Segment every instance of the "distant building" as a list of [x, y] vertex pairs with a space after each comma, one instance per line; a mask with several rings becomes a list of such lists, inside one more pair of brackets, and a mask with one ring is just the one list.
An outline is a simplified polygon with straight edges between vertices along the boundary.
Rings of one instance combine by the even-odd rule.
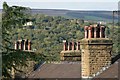
[[28, 21], [30, 22], [26, 22], [23, 26], [23, 28], [32, 29], [34, 29], [36, 27], [34, 26], [32, 21]]
[[99, 24], [106, 25], [106, 22], [104, 21], [98, 21], [97, 23]]
[[[105, 26], [101, 26], [100, 24], [96, 25], [92, 25], [86, 26], [84, 27], [85, 33], [85, 38], [81, 40], [80, 41], [80, 45], [77, 41], [77, 45], [76, 42], [67, 42], [65, 39], [63, 42], [63, 49], [60, 54], [61, 58], [61, 62], [57, 63], [45, 63], [43, 64], [37, 69], [28, 76], [28, 78], [43, 78], [41, 79], [48, 78], [52, 78], [63, 79], [78, 80], [81, 78], [86, 78], [86, 80], [88, 80], [88, 78], [98, 78], [94, 80], [103, 80], [107, 78], [111, 80], [114, 78], [115, 79], [119, 78], [118, 69], [119, 68], [118, 65], [120, 62], [119, 56], [118, 60], [115, 63], [111, 64], [111, 58], [112, 44], [113, 44], [111, 39], [105, 37]], [[74, 58], [79, 57], [80, 59], [78, 61]], [[71, 58], [70, 60], [66, 59], [70, 57]], [[77, 54], [79, 55], [76, 55]]]

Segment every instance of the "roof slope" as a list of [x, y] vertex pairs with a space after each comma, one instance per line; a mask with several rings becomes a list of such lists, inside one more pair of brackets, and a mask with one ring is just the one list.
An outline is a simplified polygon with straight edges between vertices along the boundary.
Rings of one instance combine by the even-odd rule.
[[81, 71], [80, 68], [81, 70], [80, 62], [78, 63], [71, 63], [57, 64], [50, 64], [50, 63], [48, 64], [44, 64], [38, 69], [32, 73], [29, 77], [30, 78], [80, 78], [81, 74], [80, 75]]
[[107, 69], [104, 71], [99, 75], [94, 78], [118, 78], [119, 77], [120, 79], [120, 68], [119, 70], [120, 66], [120, 59], [118, 60]]
[[[35, 71], [34, 72], [30, 74], [28, 78], [81, 78], [81, 64], [80, 62], [72, 63], [74, 62], [70, 63], [67, 63], [65, 62], [61, 64], [55, 64], [51, 63], [47, 64], [44, 64]], [[119, 70], [120, 66], [120, 59], [119, 59], [107, 69], [93, 79], [98, 78], [96, 79], [100, 78], [98, 79], [102, 78], [100, 79], [105, 78], [118, 78], [118, 76], [120, 80], [120, 68]]]

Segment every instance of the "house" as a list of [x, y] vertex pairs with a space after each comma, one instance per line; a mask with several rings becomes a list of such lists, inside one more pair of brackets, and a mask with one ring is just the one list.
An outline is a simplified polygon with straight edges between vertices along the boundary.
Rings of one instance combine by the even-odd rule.
[[[77, 48], [73, 41], [71, 44], [71, 42], [67, 43], [64, 39], [63, 44], [63, 52], [62, 50], [60, 54], [61, 56], [61, 61], [57, 63], [44, 63], [37, 69], [30, 74], [27, 78], [30, 79], [37, 79], [50, 80], [48, 79], [57, 80], [78, 80], [82, 79], [89, 80], [87, 79], [94, 80], [118, 80], [118, 77], [120, 80], [120, 72], [119, 74], [120, 68], [119, 70], [120, 62], [120, 57], [118, 54], [118, 59], [112, 63], [112, 61], [113, 59], [111, 54], [112, 50], [112, 46], [113, 44], [111, 39], [105, 37], [105, 29], [106, 27], [99, 24], [98, 25], [94, 25], [86, 26], [84, 27], [85, 33], [85, 38], [79, 41], [81, 45], [77, 44]], [[79, 57], [80, 59], [78, 60], [74, 58]], [[70, 57], [71, 58], [70, 60], [66, 59]], [[75, 55], [75, 54], [79, 54], [80, 55]]]

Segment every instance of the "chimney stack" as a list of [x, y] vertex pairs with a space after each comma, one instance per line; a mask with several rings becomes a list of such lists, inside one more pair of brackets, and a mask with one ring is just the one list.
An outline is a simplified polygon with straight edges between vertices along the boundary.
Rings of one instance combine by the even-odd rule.
[[17, 48], [17, 42], [15, 41], [14, 49], [16, 50]]
[[31, 41], [26, 39], [22, 40], [19, 40], [14, 42], [14, 49], [17, 50], [15, 49], [26, 50], [31, 50]]
[[72, 50], [74, 50], [74, 42], [72, 40]]
[[76, 49], [76, 50], [80, 50], [80, 42], [77, 42]]
[[63, 40], [63, 51], [66, 51], [66, 46], [67, 48], [66, 41], [66, 40]]
[[95, 25], [85, 26], [84, 28], [85, 34], [85, 38], [105, 38], [105, 26], [101, 26], [98, 24], [99, 25]]
[[85, 38], [88, 38], [88, 26], [85, 26], [84, 28], [85, 34]]
[[[112, 46], [113, 44], [111, 39], [107, 38], [105, 38], [105, 26], [95, 25], [92, 26], [91, 24], [87, 29], [85, 25], [85, 29], [85, 38], [80, 41], [81, 55], [81, 59], [82, 65], [81, 63], [82, 69], [82, 73], [81, 71], [82, 77], [83, 78], [87, 78], [94, 77], [99, 74], [96, 74], [101, 71], [102, 68], [108, 68], [109, 65], [110, 67], [111, 61], [111, 56]], [[88, 38], [87, 39], [86, 35], [87, 33]], [[86, 30], [88, 30], [88, 34], [87, 32], [86, 34], [87, 31]]]
[[31, 41], [29, 39], [28, 44], [28, 50], [31, 50]]

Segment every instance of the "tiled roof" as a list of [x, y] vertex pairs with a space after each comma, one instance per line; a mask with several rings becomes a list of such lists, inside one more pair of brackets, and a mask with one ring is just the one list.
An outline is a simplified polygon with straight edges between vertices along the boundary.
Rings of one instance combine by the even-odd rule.
[[[28, 78], [81, 78], [81, 64], [80, 62], [72, 63], [74, 62], [66, 63], [68, 62], [63, 62], [60, 64], [54, 64], [52, 63], [44, 64], [35, 71], [34, 72], [30, 74]], [[120, 59], [118, 60], [107, 69], [97, 76], [95, 78], [117, 78], [119, 77], [120, 79], [120, 69], [118, 69], [120, 66]], [[103, 79], [99, 79], [101, 80]]]
[[96, 76], [96, 78], [118, 78], [119, 77], [120, 79], [120, 68], [119, 70], [120, 66], [120, 59], [118, 60], [107, 69], [100, 74], [101, 75]]
[[81, 70], [80, 62], [76, 63], [70, 63], [64, 62], [66, 63], [58, 64], [53, 64], [47, 63], [49, 64], [44, 64], [38, 69], [32, 73], [29, 77], [30, 78], [80, 78], [81, 73], [80, 75], [81, 71], [80, 68]]

